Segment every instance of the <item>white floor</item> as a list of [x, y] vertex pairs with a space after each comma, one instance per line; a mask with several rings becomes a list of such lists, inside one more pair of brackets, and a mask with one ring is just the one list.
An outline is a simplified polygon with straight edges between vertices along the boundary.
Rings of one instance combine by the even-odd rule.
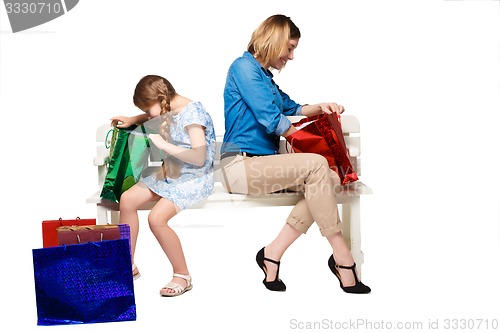
[[[193, 279], [194, 288], [184, 295], [174, 298], [159, 297], [159, 290], [170, 278], [171, 271], [162, 252], [145, 223], [140, 232], [136, 261], [143, 276], [134, 282], [137, 311], [137, 321], [131, 322], [92, 324], [93, 332], [135, 332], [142, 329], [175, 332], [194, 331], [211, 332], [291, 332], [303, 330], [329, 331], [342, 329], [387, 331], [403, 325], [417, 331], [438, 325], [443, 329], [447, 319], [485, 319], [493, 326], [498, 318], [498, 309], [492, 302], [498, 304], [499, 286], [498, 253], [482, 253], [480, 248], [473, 251], [459, 241], [461, 233], [451, 234], [444, 244], [439, 242], [440, 235], [431, 235], [417, 227], [406, 226], [391, 233], [387, 231], [394, 227], [394, 221], [380, 219], [380, 214], [370, 216], [370, 198], [367, 198], [363, 223], [363, 248], [366, 263], [362, 266], [364, 282], [373, 288], [371, 295], [349, 295], [342, 292], [337, 280], [329, 270], [327, 263], [330, 249], [315, 227], [291, 247], [282, 260], [281, 276], [289, 288], [283, 293], [269, 292], [262, 284], [263, 274], [255, 262], [255, 253], [278, 232], [289, 208], [278, 208], [219, 212], [195, 210], [182, 212], [172, 223], [182, 241]], [[17, 325], [28, 331], [88, 331], [89, 325], [37, 327], [33, 285], [23, 276], [27, 282], [21, 291], [23, 312], [14, 314], [19, 321]], [[428, 234], [426, 241], [418, 239], [424, 234]]]

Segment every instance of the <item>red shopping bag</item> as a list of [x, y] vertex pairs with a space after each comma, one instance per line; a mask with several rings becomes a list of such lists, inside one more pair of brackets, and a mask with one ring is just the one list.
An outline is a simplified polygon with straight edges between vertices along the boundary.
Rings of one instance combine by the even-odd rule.
[[345, 143], [339, 118], [336, 114], [320, 114], [320, 115], [308, 117], [292, 124], [299, 130], [285, 138], [293, 151], [297, 153], [316, 153], [324, 156], [327, 160], [331, 169], [339, 175], [342, 186], [355, 181], [359, 179], [350, 160], [348, 151]]
[[54, 246], [58, 246], [58, 238], [57, 227], [64, 226], [77, 226], [92, 225], [96, 225], [96, 219], [80, 219], [78, 216], [76, 219], [64, 220], [61, 217], [57, 220], [46, 220], [42, 221], [42, 229], [43, 247], [45, 248]]

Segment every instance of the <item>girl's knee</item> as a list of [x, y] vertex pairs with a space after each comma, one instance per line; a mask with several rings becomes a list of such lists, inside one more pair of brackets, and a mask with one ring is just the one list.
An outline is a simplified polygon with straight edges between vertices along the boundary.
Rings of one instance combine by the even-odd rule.
[[120, 205], [120, 211], [127, 210], [137, 210], [138, 206], [135, 201], [133, 195], [127, 191], [123, 192], [120, 197], [120, 202], [119, 207]]
[[151, 229], [157, 227], [163, 226], [167, 226], [168, 224], [168, 219], [165, 219], [165, 217], [159, 214], [157, 214], [153, 211], [151, 211], [148, 216], [148, 223]]
[[122, 193], [120, 197], [120, 203], [129, 203], [130, 200], [131, 202], [132, 197], [128, 191], [126, 191]]

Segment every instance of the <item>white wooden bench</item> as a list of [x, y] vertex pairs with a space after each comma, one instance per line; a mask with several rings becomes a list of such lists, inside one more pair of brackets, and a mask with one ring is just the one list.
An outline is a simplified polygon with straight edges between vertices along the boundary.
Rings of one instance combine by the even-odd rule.
[[[294, 206], [303, 194], [290, 192], [255, 196], [229, 193], [224, 189], [220, 181], [221, 177], [221, 172], [219, 168], [219, 149], [222, 142], [222, 136], [217, 136], [217, 152], [214, 167], [214, 173], [215, 185], [213, 195], [189, 209], [224, 209], [230, 207], [259, 207], [282, 206]], [[359, 180], [343, 187], [341, 192], [337, 197], [344, 228], [343, 232], [346, 243], [349, 245], [360, 272], [364, 257], [361, 250], [360, 209], [360, 195], [371, 194], [372, 190]], [[109, 141], [111, 136], [107, 135], [111, 127], [108, 123], [97, 128], [96, 135], [97, 152], [93, 162], [97, 168], [99, 190], [87, 199], [87, 203], [97, 205], [97, 224], [115, 224], [119, 222], [119, 204], [100, 198], [101, 189], [107, 173], [107, 162], [109, 158]], [[354, 167], [358, 176], [361, 176], [360, 124], [357, 118], [350, 115], [343, 115], [341, 120], [346, 144]], [[281, 139], [280, 152], [286, 153], [286, 141]], [[141, 207], [141, 210], [149, 210], [154, 206], [154, 202]], [[298, 121], [301, 117], [289, 117], [292, 122]]]

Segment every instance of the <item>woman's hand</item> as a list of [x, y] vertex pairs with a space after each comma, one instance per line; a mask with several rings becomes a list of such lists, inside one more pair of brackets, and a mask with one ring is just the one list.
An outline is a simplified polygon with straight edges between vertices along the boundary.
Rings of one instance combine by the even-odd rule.
[[321, 103], [317, 105], [320, 107], [320, 112], [318, 113], [327, 113], [325, 114], [337, 113], [337, 115], [341, 115], [344, 111], [345, 110], [343, 106], [335, 103]]

